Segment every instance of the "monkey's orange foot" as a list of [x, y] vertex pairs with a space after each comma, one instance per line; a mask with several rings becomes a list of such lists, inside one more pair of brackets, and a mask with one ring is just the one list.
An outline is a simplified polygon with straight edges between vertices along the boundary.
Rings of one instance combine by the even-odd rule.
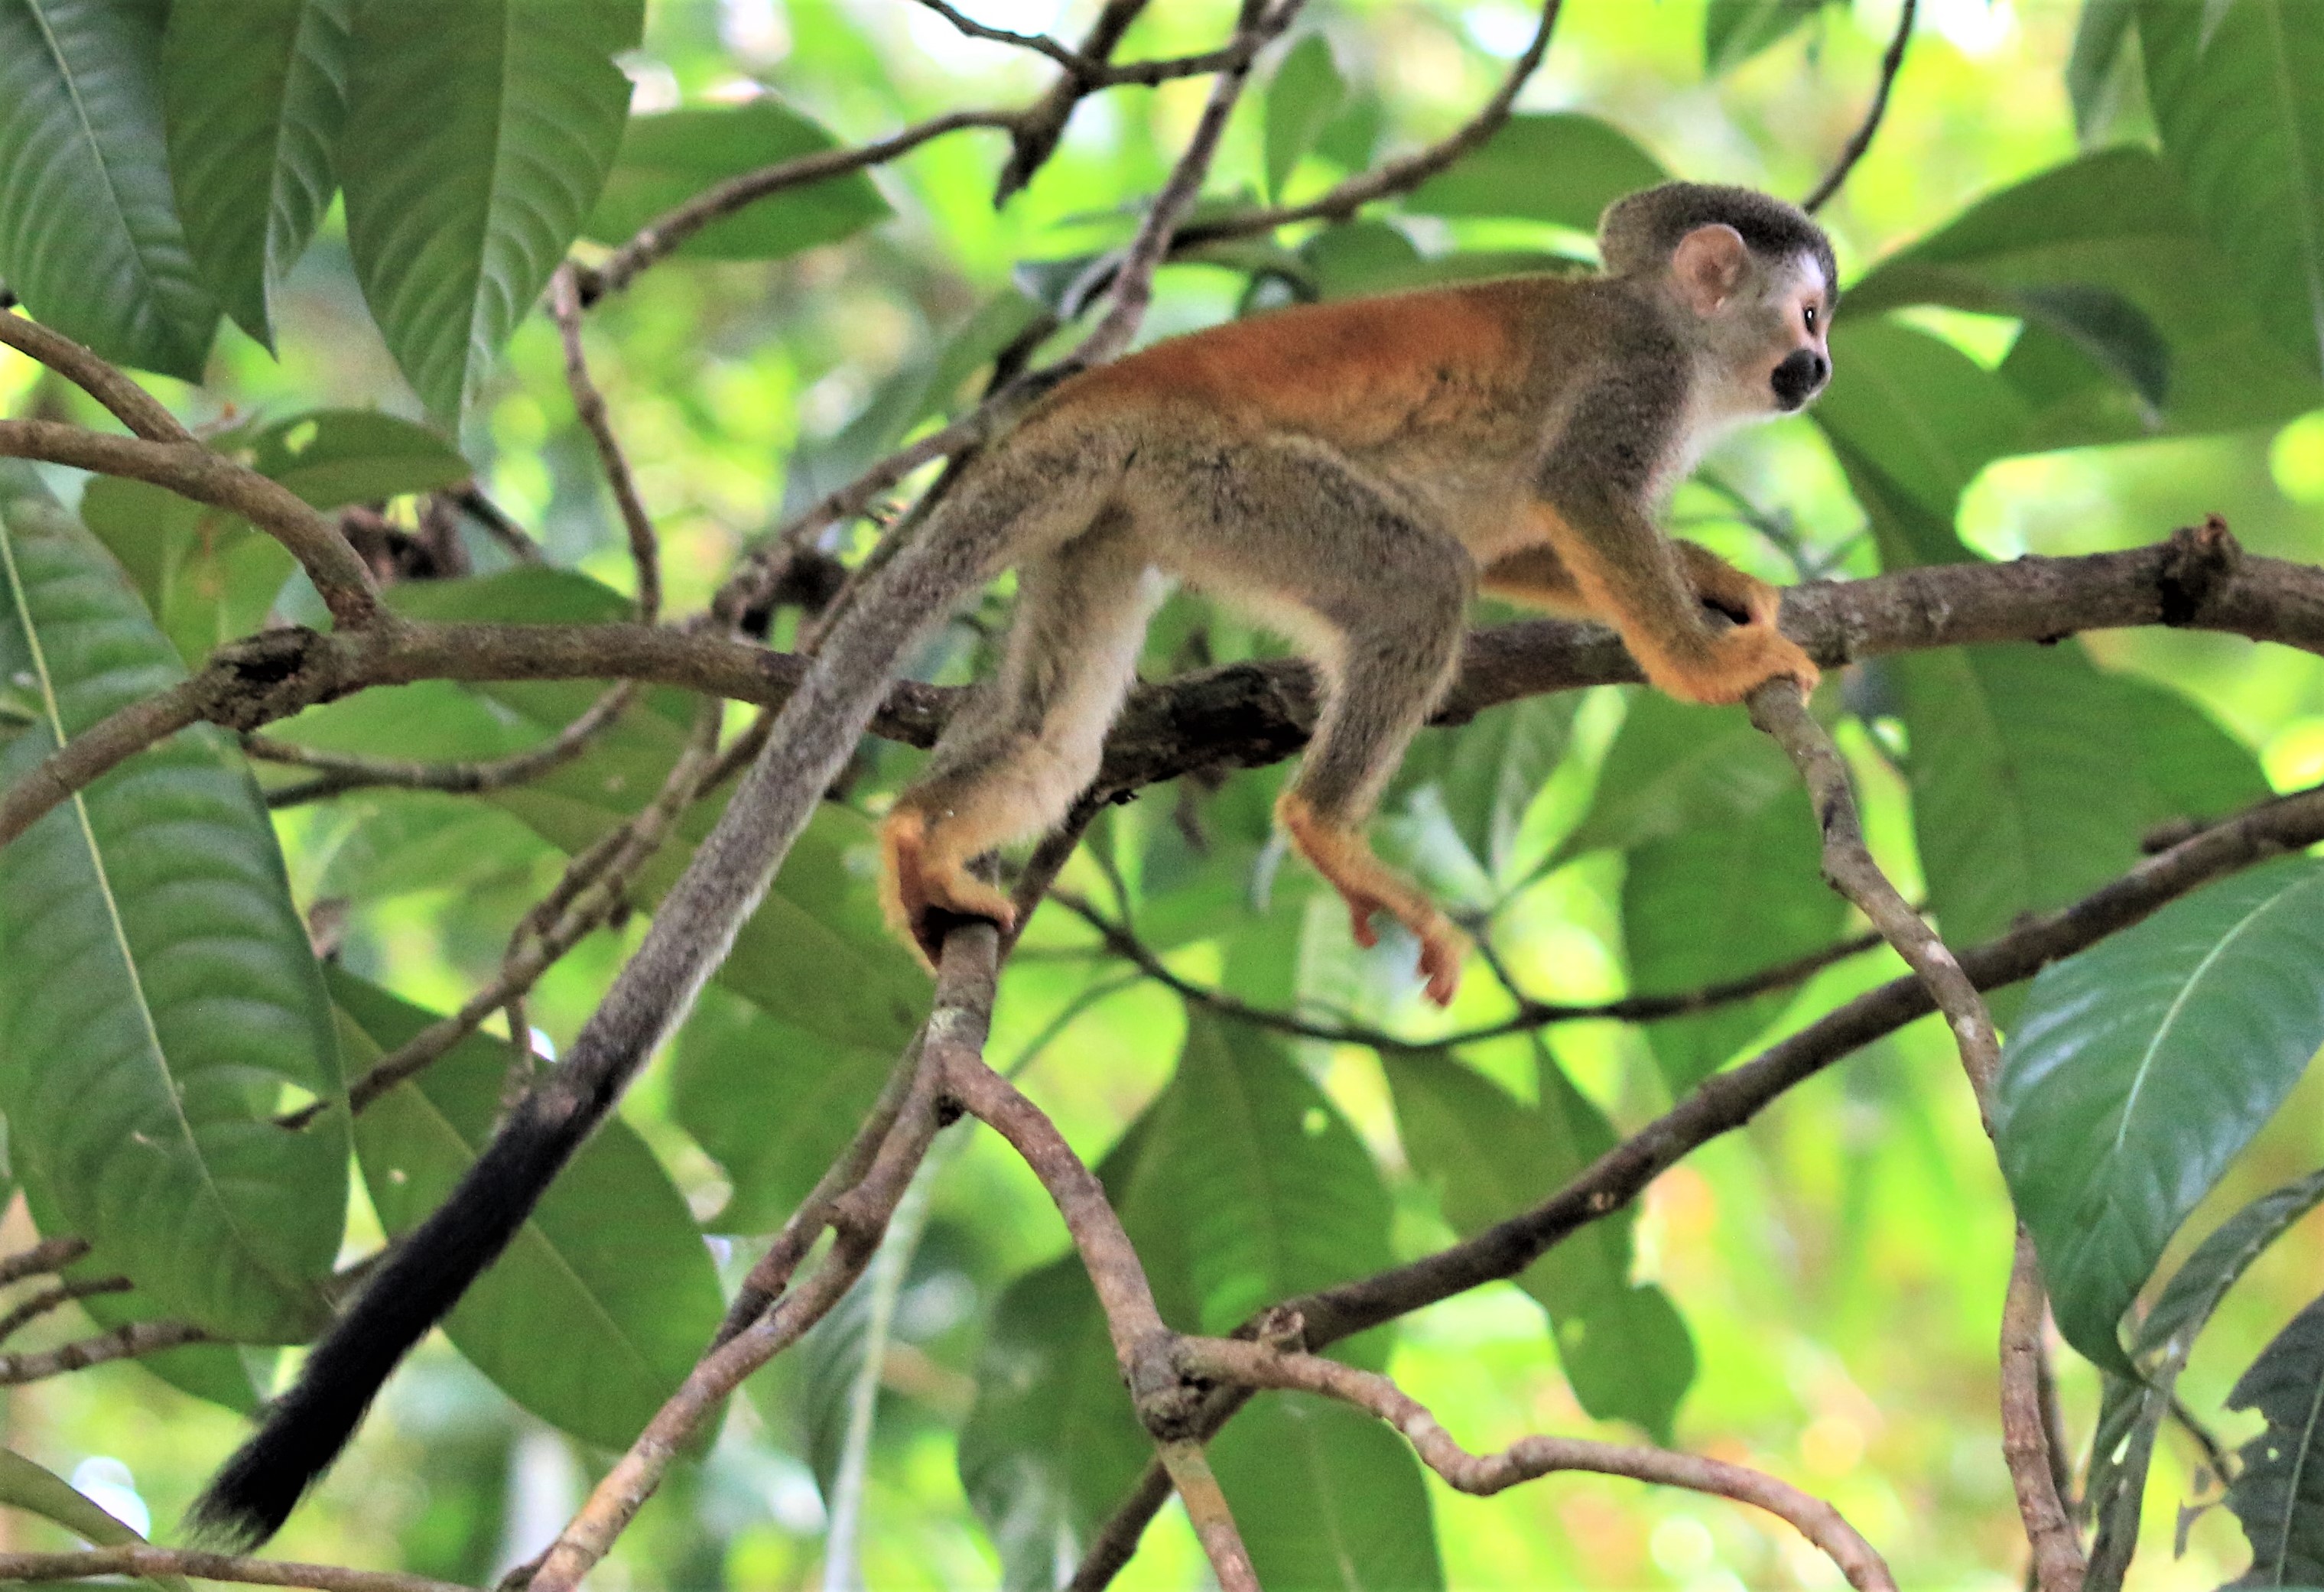
[[1797, 681], [1803, 695], [1812, 692], [1821, 678], [1820, 669], [1803, 649], [1768, 623], [1757, 622], [1728, 630], [1712, 639], [1710, 657], [1697, 659], [1668, 657], [1643, 659], [1650, 683], [1682, 700], [1713, 705], [1738, 704], [1759, 686], [1772, 679], [1788, 677]]
[[1320, 820], [1305, 799], [1288, 791], [1277, 803], [1277, 814], [1299, 851], [1340, 893], [1350, 913], [1351, 933], [1358, 944], [1370, 949], [1379, 943], [1370, 921], [1376, 913], [1388, 913], [1420, 942], [1419, 971], [1426, 980], [1429, 998], [1440, 1006], [1449, 1006], [1456, 993], [1470, 940], [1431, 903], [1379, 861], [1359, 834]]
[[929, 843], [926, 820], [918, 812], [899, 808], [881, 824], [881, 836], [883, 853], [882, 903], [892, 929], [911, 943], [932, 971], [940, 956], [945, 936], [966, 920], [990, 921], [1007, 934], [1015, 925], [1015, 908], [1006, 894], [968, 873], [959, 861], [937, 855]]

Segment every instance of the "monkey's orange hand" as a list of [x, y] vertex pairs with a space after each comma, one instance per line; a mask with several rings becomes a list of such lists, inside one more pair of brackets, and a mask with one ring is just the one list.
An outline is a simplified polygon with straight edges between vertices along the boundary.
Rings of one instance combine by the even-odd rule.
[[883, 855], [882, 903], [892, 929], [911, 943], [932, 971], [939, 959], [945, 936], [964, 918], [993, 922], [1005, 935], [1014, 928], [1016, 914], [1009, 897], [967, 872], [959, 862], [937, 856], [928, 842], [927, 822], [919, 813], [900, 807], [890, 814], [880, 830]]
[[1350, 912], [1351, 934], [1359, 944], [1370, 949], [1379, 943], [1371, 920], [1375, 913], [1387, 912], [1420, 942], [1419, 971], [1427, 980], [1427, 996], [1441, 1007], [1449, 1006], [1457, 992], [1462, 968], [1471, 944], [1468, 937], [1429, 901], [1378, 860], [1359, 833], [1326, 824], [1296, 792], [1286, 792], [1277, 804], [1277, 814], [1296, 848], [1340, 893]]

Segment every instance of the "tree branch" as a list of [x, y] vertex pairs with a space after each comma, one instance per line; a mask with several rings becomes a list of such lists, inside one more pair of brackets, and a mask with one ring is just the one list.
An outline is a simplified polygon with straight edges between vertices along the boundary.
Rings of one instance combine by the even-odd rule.
[[495, 759], [441, 763], [367, 757], [314, 749], [252, 733], [241, 738], [244, 753], [260, 760], [318, 770], [321, 778], [266, 792], [266, 805], [276, 810], [327, 798], [355, 789], [381, 787], [463, 794], [487, 792], [530, 782], [581, 757], [595, 736], [619, 719], [636, 696], [635, 683], [624, 681], [613, 686], [547, 742]]
[[0, 1354], [0, 1385], [13, 1385], [45, 1379], [117, 1359], [140, 1357], [184, 1345], [211, 1341], [210, 1334], [189, 1323], [174, 1321], [141, 1321], [45, 1350]]
[[74, 340], [39, 323], [0, 308], [0, 344], [19, 351], [79, 386], [140, 439], [164, 444], [194, 444], [193, 435], [161, 404], [124, 373]]
[[4, 1342], [25, 1326], [70, 1302], [88, 1297], [129, 1292], [133, 1285], [126, 1276], [106, 1276], [60, 1283], [32, 1295], [0, 1317], [0, 1342]]
[[0, 1552], [0, 1582], [33, 1583], [124, 1576], [149, 1577], [189, 1576], [210, 1580], [314, 1589], [318, 1592], [469, 1592], [456, 1585], [414, 1574], [350, 1569], [334, 1566], [157, 1547], [143, 1544], [66, 1552]]
[[26, 1249], [0, 1258], [0, 1285], [10, 1284], [33, 1275], [59, 1272], [88, 1253], [90, 1246], [87, 1239], [68, 1236], [46, 1239]]
[[636, 620], [641, 623], [653, 623], [660, 609], [661, 587], [658, 544], [654, 527], [640, 495], [632, 470], [613, 430], [606, 404], [588, 369], [581, 336], [581, 312], [575, 267], [568, 262], [553, 272], [549, 290], [550, 314], [558, 329], [563, 348], [566, 380], [579, 420], [593, 440], [624, 528], [638, 583]]
[[1183, 1375], [1252, 1387], [1298, 1391], [1328, 1397], [1375, 1415], [1406, 1437], [1425, 1464], [1461, 1492], [1482, 1497], [1555, 1472], [1579, 1470], [1621, 1477], [1718, 1495], [1753, 1505], [1785, 1520], [1835, 1562], [1851, 1586], [1868, 1592], [1895, 1592], [1895, 1584], [1883, 1559], [1831, 1504], [1765, 1473], [1737, 1464], [1652, 1447], [1529, 1435], [1497, 1454], [1473, 1455], [1462, 1449], [1428, 1410], [1387, 1376], [1312, 1355], [1286, 1352], [1265, 1341], [1185, 1337], [1176, 1346]]

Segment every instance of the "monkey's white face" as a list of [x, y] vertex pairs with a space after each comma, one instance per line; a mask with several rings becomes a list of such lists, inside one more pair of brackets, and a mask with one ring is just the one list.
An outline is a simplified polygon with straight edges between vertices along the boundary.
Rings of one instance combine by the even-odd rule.
[[1697, 418], [1714, 430], [1797, 411], [1824, 389], [1831, 372], [1826, 336], [1833, 293], [1815, 256], [1805, 254], [1772, 262], [1748, 256], [1735, 258], [1725, 290], [1712, 295], [1697, 290], [1683, 297], [1694, 314], [1698, 336]]
[[1833, 295], [1818, 259], [1803, 254], [1772, 274], [1770, 300], [1775, 325], [1783, 329], [1781, 350], [1766, 379], [1775, 410], [1787, 413], [1798, 410], [1821, 392], [1831, 373], [1826, 335]]

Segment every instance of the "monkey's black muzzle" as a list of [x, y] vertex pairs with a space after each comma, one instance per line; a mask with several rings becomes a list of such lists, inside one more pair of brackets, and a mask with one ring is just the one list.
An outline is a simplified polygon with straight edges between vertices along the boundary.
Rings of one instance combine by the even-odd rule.
[[1782, 361], [1771, 374], [1771, 385], [1779, 407], [1786, 412], [1798, 410], [1821, 390], [1830, 376], [1830, 363], [1826, 357], [1813, 349], [1795, 349]]

